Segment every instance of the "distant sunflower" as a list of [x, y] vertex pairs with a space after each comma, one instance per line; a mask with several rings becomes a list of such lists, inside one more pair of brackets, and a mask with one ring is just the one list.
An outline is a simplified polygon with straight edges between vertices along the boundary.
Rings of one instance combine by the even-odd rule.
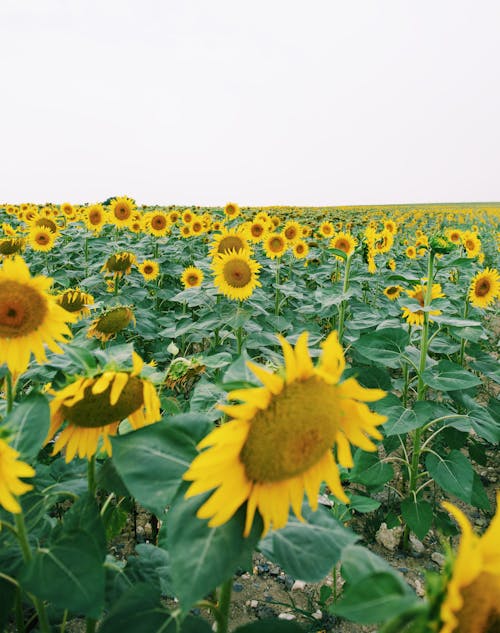
[[74, 206], [70, 203], [69, 202], [65, 202], [61, 204], [60, 208], [62, 213], [66, 216], [70, 216], [74, 215], [75, 211], [75, 210]]
[[10, 238], [0, 239], [0, 256], [4, 257], [19, 254], [25, 249], [25, 240], [22, 238], [8, 237]]
[[383, 292], [386, 297], [391, 300], [396, 300], [400, 295], [403, 290], [403, 287], [399, 285], [393, 285], [386, 287]]
[[215, 236], [211, 246], [210, 256], [214, 257], [219, 254], [223, 254], [232, 251], [244, 251], [251, 255], [251, 249], [246, 238], [244, 233], [239, 230], [230, 230], [224, 229], [220, 235]]
[[296, 259], [302, 259], [306, 257], [307, 256], [309, 251], [309, 247], [307, 243], [302, 240], [298, 240], [294, 245], [292, 249], [293, 254]]
[[478, 236], [474, 233], [470, 231], [467, 231], [462, 234], [462, 242], [466, 252], [468, 258], [475, 258], [480, 254], [481, 250], [481, 242]]
[[190, 225], [187, 224], [180, 227], [180, 229], [179, 229], [181, 237], [185, 239], [191, 237], [192, 234], [191, 231]]
[[128, 225], [132, 215], [136, 208], [136, 206], [133, 200], [127, 197], [119, 197], [113, 199], [110, 204], [109, 217], [112, 223], [119, 227], [124, 227]]
[[329, 221], [325, 221], [320, 224], [319, 228], [319, 232], [321, 236], [326, 237], [331, 237], [334, 233], [335, 231], [333, 223]]
[[472, 279], [469, 291], [469, 300], [472, 305], [479, 308], [487, 308], [500, 294], [500, 277], [499, 272], [495, 269], [486, 268], [482, 271], [478, 272], [474, 278]]
[[446, 230], [446, 235], [450, 241], [456, 244], [460, 244], [462, 241], [462, 231], [458, 229], [451, 228]]
[[263, 534], [287, 525], [290, 505], [296, 517], [302, 520], [301, 509], [305, 492], [312, 510], [317, 510], [320, 485], [324, 480], [335, 496], [346, 504], [349, 500], [343, 491], [332, 448], [337, 446], [337, 458], [340, 465], [349, 468], [353, 466], [350, 443], [370, 452], [377, 448], [368, 437], [383, 438], [376, 427], [386, 421], [385, 417], [370, 411], [366, 403], [381, 399], [386, 393], [378, 389], [365, 389], [352, 377], [340, 382], [345, 366], [344, 356], [335, 331], [322, 343], [323, 351], [319, 364], [314, 368], [307, 346], [308, 332], [303, 332], [298, 339], [294, 350], [282, 336], [278, 337], [283, 348], [285, 367], [284, 378], [281, 372], [274, 374], [251, 362], [246, 364], [262, 383], [262, 387], [239, 389], [228, 394], [229, 399], [243, 401], [239, 404], [219, 407], [233, 420], [216, 428], [197, 445], [201, 451], [182, 478], [192, 482], [186, 494], [188, 498], [212, 490], [211, 496], [197, 511], [198, 518], [209, 519], [209, 527], [217, 527], [227, 522], [243, 503], [247, 502], [244, 535], [249, 536], [256, 511], [260, 512], [264, 525]]
[[268, 224], [263, 220], [255, 219], [249, 223], [247, 228], [246, 233], [249, 239], [253, 242], [260, 242], [266, 235], [268, 231]]
[[199, 235], [203, 233], [204, 231], [204, 225], [203, 220], [199, 217], [197, 216], [196, 215], [190, 225], [192, 235]]
[[283, 228], [282, 233], [289, 244], [292, 245], [300, 239], [301, 235], [301, 225], [297, 222], [293, 220], [288, 220]]
[[137, 265], [137, 259], [133, 253], [127, 251], [123, 251], [114, 254], [109, 257], [101, 269], [101, 272], [106, 271], [104, 272], [112, 273], [114, 276], [119, 277], [130, 273], [132, 266]]
[[160, 211], [154, 211], [146, 214], [144, 218], [144, 223], [149, 233], [157, 237], [161, 237], [165, 236], [169, 233], [170, 227], [170, 223], [169, 218], [167, 213]]
[[187, 209], [182, 214], [182, 220], [185, 224], [189, 224], [192, 222], [194, 215], [194, 214], [191, 210]]
[[440, 624], [439, 633], [497, 633], [500, 629], [500, 493], [497, 493], [497, 511], [485, 533], [480, 537], [473, 532], [471, 524], [463, 512], [447, 501], [442, 504], [458, 523], [462, 533], [456, 557], [446, 587], [446, 592], [440, 608]]
[[[417, 325], [415, 326], [423, 325], [424, 321], [424, 311], [420, 310], [413, 311], [404, 305], [402, 308], [403, 312], [403, 318], [405, 318], [410, 325]], [[425, 307], [425, 297], [427, 290], [427, 285], [416, 285], [412, 290], [407, 290], [406, 292], [409, 297], [417, 300], [421, 307]], [[444, 295], [440, 284], [433, 284], [431, 292], [431, 300], [438, 298], [442, 298], [446, 295]], [[429, 311], [429, 317], [440, 315], [441, 311], [437, 310]]]
[[271, 259], [281, 258], [286, 251], [288, 247], [287, 241], [281, 233], [274, 232], [267, 234], [263, 242], [263, 246], [266, 256]]
[[235, 203], [234, 202], [230, 202], [225, 205], [224, 209], [224, 213], [228, 219], [233, 219], [239, 216], [240, 214], [240, 210], [239, 206]]
[[225, 295], [230, 298], [236, 300], [244, 300], [249, 298], [252, 294], [256, 286], [262, 286], [258, 279], [258, 273], [260, 269], [260, 264], [250, 258], [245, 251], [233, 251], [226, 253], [217, 255], [212, 262], [213, 273], [215, 277], [214, 282], [215, 286]]
[[62, 349], [56, 343], [63, 342], [72, 335], [67, 323], [76, 321], [76, 316], [70, 314], [57, 304], [54, 298], [47, 292], [52, 283], [52, 279], [43, 276], [31, 277], [29, 268], [21, 257], [4, 260], [0, 275], [0, 363], [6, 363], [11, 372], [21, 374], [26, 370], [29, 364], [31, 353], [33, 353], [37, 362], [42, 363], [46, 361], [44, 343], [53, 352], [62, 353]]
[[143, 277], [146, 281], [150, 281], [155, 280], [159, 276], [160, 270], [159, 264], [153, 260], [144, 260], [138, 267], [139, 272], [141, 273]]
[[75, 381], [55, 394], [50, 404], [51, 416], [51, 424], [46, 443], [56, 435], [66, 421], [66, 426], [58, 435], [53, 448], [53, 454], [57, 454], [66, 446], [65, 462], [69, 462], [76, 456], [89, 459], [97, 452], [101, 439], [104, 451], [109, 455], [113, 454], [109, 437], [116, 435], [121, 421], [127, 418], [134, 430], [158, 421], [161, 417], [159, 400], [154, 385], [147, 379], [139, 377], [144, 363], [134, 351], [132, 370], [113, 371], [109, 370], [90, 377], [76, 377]]
[[82, 216], [85, 223], [86, 228], [97, 233], [103, 228], [107, 221], [107, 214], [104, 208], [101, 204], [93, 204], [86, 208], [85, 208]]
[[0, 505], [7, 511], [16, 514], [22, 512], [21, 507], [16, 497], [21, 495], [33, 488], [33, 486], [22, 481], [20, 478], [35, 476], [35, 470], [29, 465], [19, 460], [19, 452], [12, 448], [4, 439], [0, 439]]
[[413, 246], [408, 246], [406, 249], [405, 253], [408, 258], [411, 259], [415, 259], [417, 255], [416, 248]]
[[104, 342], [108, 341], [125, 328], [132, 322], [135, 324], [135, 317], [131, 308], [127, 306], [116, 306], [107, 310], [99, 317], [92, 322], [87, 333], [88, 338], [94, 337]]
[[357, 241], [355, 237], [348, 233], [343, 232], [339, 232], [332, 238], [329, 244], [330, 248], [333, 248], [345, 252], [348, 256], [353, 254]]
[[184, 270], [181, 276], [181, 281], [185, 289], [200, 286], [203, 281], [204, 275], [203, 271], [196, 267], [191, 266]]
[[54, 246], [56, 238], [56, 234], [52, 231], [48, 229], [44, 228], [33, 227], [30, 232], [28, 240], [30, 245], [32, 249], [36, 251], [47, 252], [51, 251]]
[[380, 233], [375, 233], [373, 245], [375, 255], [376, 254], [383, 254], [388, 252], [391, 248], [393, 244], [394, 238], [393, 234], [389, 231], [385, 230]]
[[392, 220], [386, 220], [384, 223], [384, 229], [389, 232], [395, 235], [397, 232], [397, 224]]
[[174, 210], [175, 211], [170, 211], [168, 214], [170, 224], [176, 224], [180, 217], [180, 216], [179, 212]]
[[56, 302], [68, 312], [76, 314], [80, 319], [91, 315], [88, 306], [94, 304], [94, 297], [91, 295], [82, 291], [78, 288], [73, 289], [69, 288], [56, 296]]

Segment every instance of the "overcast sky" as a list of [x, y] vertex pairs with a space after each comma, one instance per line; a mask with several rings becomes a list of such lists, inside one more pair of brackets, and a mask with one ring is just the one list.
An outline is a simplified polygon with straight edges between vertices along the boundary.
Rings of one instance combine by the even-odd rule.
[[500, 1], [489, 0], [0, 0], [0, 202], [95, 202], [114, 195], [131, 195], [139, 203], [220, 205], [230, 200], [245, 205], [298, 204], [313, 205], [500, 200]]

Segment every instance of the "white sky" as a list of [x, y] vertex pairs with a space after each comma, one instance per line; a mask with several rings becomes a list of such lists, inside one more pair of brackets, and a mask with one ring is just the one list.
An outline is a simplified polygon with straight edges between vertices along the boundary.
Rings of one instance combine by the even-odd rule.
[[500, 200], [500, 1], [489, 0], [0, 0], [0, 202], [94, 202], [115, 195], [130, 195], [140, 203], [177, 204], [222, 204], [233, 199], [242, 205], [299, 204], [315, 205]]

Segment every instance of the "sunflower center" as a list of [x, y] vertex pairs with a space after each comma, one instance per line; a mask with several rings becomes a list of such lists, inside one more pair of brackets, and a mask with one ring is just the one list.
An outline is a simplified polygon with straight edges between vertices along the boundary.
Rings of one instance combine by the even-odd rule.
[[300, 244], [296, 246], [296, 252], [300, 254], [302, 254], [304, 251], [304, 246]]
[[155, 216], [151, 222], [155, 229], [162, 229], [166, 227], [166, 219], [162, 216]]
[[229, 286], [237, 288], [245, 287], [251, 281], [252, 275], [251, 267], [249, 265], [244, 259], [233, 259], [225, 263], [223, 270], [223, 275], [226, 282]]
[[333, 387], [313, 377], [301, 382], [295, 382], [285, 387], [282, 393], [273, 399], [267, 409], [258, 412], [252, 420], [249, 434], [241, 452], [240, 457], [249, 480], [257, 482], [272, 482], [281, 481], [303, 473], [319, 461], [325, 453], [333, 446], [337, 431], [336, 411], [331, 405]]
[[392, 286], [388, 288], [387, 289], [387, 294], [391, 294], [390, 295], [397, 293], [398, 289], [396, 286]]
[[57, 224], [48, 218], [41, 218], [36, 221], [36, 226], [41, 227], [47, 228], [52, 231], [55, 232], [57, 231]]
[[349, 244], [346, 240], [342, 239], [338, 241], [337, 241], [335, 245], [336, 248], [345, 252], [347, 254], [350, 248]]
[[262, 234], [263, 230], [263, 228], [262, 226], [258, 224], [254, 224], [251, 228], [251, 232], [253, 236], [258, 237]]
[[269, 244], [271, 251], [275, 252], [279, 252], [283, 249], [283, 244], [282, 240], [278, 237], [273, 237], [275, 238], [272, 238]]
[[144, 266], [144, 273], [147, 274], [152, 274], [153, 272], [153, 266], [152, 266], [148, 264]]
[[44, 245], [48, 243], [49, 241], [49, 239], [47, 235], [43, 233], [36, 235], [35, 241], [39, 244]]
[[35, 289], [15, 281], [7, 280], [0, 283], [0, 338], [16, 338], [28, 335], [36, 331], [43, 322], [47, 313], [47, 300]]
[[461, 590], [463, 601], [463, 606], [457, 616], [459, 621], [456, 633], [497, 633], [500, 629], [500, 606], [498, 603], [498, 581], [496, 577], [490, 574], [483, 572], [469, 585]]
[[198, 276], [193, 274], [189, 275], [187, 280], [189, 285], [196, 285], [198, 282]]
[[296, 237], [297, 233], [296, 229], [292, 227], [290, 227], [285, 230], [285, 235], [290, 241], [290, 239], [294, 239]]
[[488, 280], [486, 279], [481, 279], [477, 284], [475, 288], [475, 295], [481, 297], [486, 296], [490, 290], [490, 284]]
[[466, 240], [465, 246], [467, 250], [474, 250], [475, 246], [475, 242], [473, 240], [467, 239], [469, 240]]
[[89, 220], [92, 225], [96, 225], [100, 223], [101, 219], [101, 215], [99, 211], [94, 211], [89, 214]]
[[115, 209], [115, 216], [119, 219], [127, 219], [131, 216], [131, 211], [127, 206], [123, 205], [118, 205]]
[[231, 250], [239, 250], [244, 249], [245, 245], [242, 239], [236, 236], [225, 236], [220, 242], [218, 246], [217, 253], [225, 253]]
[[92, 393], [92, 384], [85, 388], [84, 397], [72, 406], [62, 405], [61, 409], [65, 420], [76, 426], [86, 428], [93, 428], [103, 426], [123, 420], [143, 405], [143, 383], [139, 378], [130, 376], [117, 401], [114, 405], [110, 404], [111, 383], [103, 393], [97, 394]]

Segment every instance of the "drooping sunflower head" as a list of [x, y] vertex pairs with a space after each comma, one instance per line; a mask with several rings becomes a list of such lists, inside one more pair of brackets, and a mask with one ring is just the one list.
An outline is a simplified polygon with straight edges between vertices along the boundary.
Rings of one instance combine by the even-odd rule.
[[[424, 311], [410, 306], [402, 306], [403, 316], [410, 325], [423, 325], [424, 321]], [[415, 286], [412, 290], [406, 290], [407, 295], [418, 302], [422, 308], [425, 306], [425, 299], [427, 291], [427, 285], [419, 285], [421, 284]], [[438, 298], [442, 298], [445, 296], [443, 292], [440, 284], [433, 284], [431, 291], [431, 301]], [[429, 311], [429, 317], [442, 314], [440, 310]]]
[[383, 254], [388, 252], [391, 248], [393, 244], [394, 239], [394, 235], [389, 231], [385, 230], [380, 233], [376, 233], [374, 236], [373, 246], [375, 254]]
[[133, 253], [126, 251], [121, 251], [110, 256], [102, 267], [101, 271], [105, 271], [119, 277], [130, 273], [132, 266], [137, 265], [137, 259]]
[[216, 255], [228, 253], [231, 251], [245, 251], [250, 255], [252, 251], [249, 245], [244, 232], [237, 230], [232, 230], [223, 229], [220, 235], [215, 236], [211, 246], [210, 255], [211, 257], [215, 257]]
[[469, 300], [472, 305], [479, 308], [485, 308], [495, 302], [496, 298], [500, 296], [500, 275], [498, 271], [499, 270], [486, 268], [482, 271], [478, 272], [474, 278], [472, 279], [469, 291]]
[[391, 300], [396, 300], [400, 295], [403, 290], [403, 287], [399, 285], [393, 285], [386, 287], [383, 292], [385, 296]]
[[132, 309], [128, 306], [116, 306], [107, 310], [99, 317], [94, 320], [91, 324], [87, 334], [88, 337], [94, 337], [104, 342], [109, 340], [128, 326], [132, 321], [135, 325], [135, 317]]
[[251, 259], [245, 251], [237, 251], [233, 250], [226, 253], [216, 255], [212, 263], [214, 278], [214, 284], [223, 294], [232, 299], [237, 300], [245, 300], [249, 298], [257, 286], [262, 286], [258, 279], [258, 274], [261, 266], [255, 260]]
[[51, 251], [54, 246], [56, 238], [56, 234], [52, 231], [46, 228], [34, 226], [31, 230], [29, 236], [29, 243], [32, 249], [37, 251], [46, 252]]
[[136, 207], [135, 202], [131, 199], [127, 197], [117, 197], [112, 200], [110, 204], [109, 217], [112, 223], [119, 227], [127, 226]]
[[280, 258], [284, 255], [288, 247], [287, 241], [281, 233], [273, 232], [267, 234], [263, 242], [263, 246], [266, 256], [271, 259]]
[[224, 213], [228, 219], [233, 219], [239, 216], [240, 214], [240, 210], [239, 206], [235, 203], [234, 202], [230, 202], [225, 205], [224, 209]]
[[57, 303], [68, 312], [76, 314], [80, 319], [90, 315], [89, 306], [94, 304], [94, 297], [91, 295], [82, 291], [78, 288], [74, 289], [70, 288], [56, 296]]
[[447, 501], [442, 504], [455, 519], [461, 528], [462, 533], [456, 557], [453, 563], [451, 573], [448, 578], [440, 610], [439, 633], [495, 633], [500, 630], [500, 536], [500, 493], [497, 492], [497, 511], [488, 528], [481, 538], [473, 532], [469, 519], [457, 508]]
[[0, 363], [6, 363], [10, 371], [19, 374], [24, 372], [28, 366], [32, 352], [37, 362], [42, 363], [46, 361], [44, 345], [48, 346], [52, 352], [63, 353], [57, 342], [63, 342], [72, 334], [67, 323], [76, 321], [76, 316], [65, 311], [48, 292], [53, 280], [43, 276], [31, 277], [29, 269], [23, 259], [17, 256], [12, 259], [5, 259], [0, 274]]
[[58, 436], [53, 447], [53, 454], [59, 453], [66, 446], [65, 461], [69, 462], [77, 455], [81, 458], [90, 459], [98, 450], [101, 440], [103, 449], [109, 456], [113, 452], [109, 438], [116, 434], [121, 420], [128, 419], [133, 429], [137, 429], [160, 420], [160, 404], [154, 385], [147, 379], [139, 376], [144, 364], [142, 360], [134, 351], [132, 369], [105, 369], [91, 376], [76, 377], [74, 381], [61, 390], [54, 393], [54, 397], [50, 404], [51, 414], [51, 424], [46, 442], [50, 441], [66, 421], [66, 426]]
[[22, 238], [18, 238], [12, 237], [0, 240], [0, 254], [2, 257], [15, 255], [21, 253], [25, 248], [25, 240]]
[[201, 441], [197, 448], [203, 451], [194, 460], [184, 478], [192, 483], [187, 493], [188, 497], [216, 489], [198, 511], [199, 518], [210, 519], [209, 527], [219, 526], [229, 520], [243, 503], [247, 501], [245, 535], [250, 533], [256, 509], [264, 521], [264, 534], [272, 527], [277, 530], [287, 524], [290, 506], [297, 517], [302, 520], [301, 509], [305, 492], [312, 510], [317, 510], [320, 483], [325, 481], [333, 493], [344, 502], [349, 502], [341, 486], [339, 472], [331, 449], [336, 446], [338, 463], [345, 467], [353, 467], [351, 444], [372, 452], [376, 447], [370, 438], [382, 439], [376, 427], [386, 421], [385, 417], [371, 412], [366, 403], [383, 398], [386, 392], [376, 389], [364, 389], [353, 377], [340, 382], [345, 366], [343, 351], [334, 331], [322, 345], [323, 353], [318, 364], [314, 366], [307, 347], [308, 332], [302, 332], [294, 348], [280, 335], [285, 364], [284, 378], [282, 372], [272, 373], [250, 361], [247, 365], [264, 386], [233, 391], [227, 396], [242, 403], [220, 407], [233, 420], [217, 428]]
[[185, 289], [196, 287], [200, 286], [203, 280], [204, 276], [203, 271], [196, 267], [191, 266], [185, 269], [184, 270], [181, 276], [181, 281]]

